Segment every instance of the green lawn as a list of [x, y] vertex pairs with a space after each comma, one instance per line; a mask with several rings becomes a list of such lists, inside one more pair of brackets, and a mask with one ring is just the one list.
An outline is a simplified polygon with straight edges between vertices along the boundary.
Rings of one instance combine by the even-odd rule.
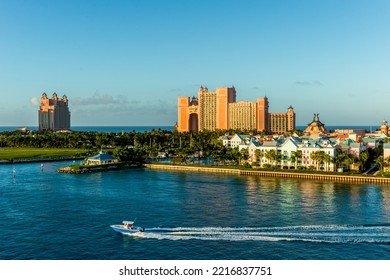
[[56, 157], [75, 156], [80, 156], [86, 153], [88, 151], [84, 149], [52, 148], [0, 148], [0, 160], [23, 159], [28, 159], [51, 158]]

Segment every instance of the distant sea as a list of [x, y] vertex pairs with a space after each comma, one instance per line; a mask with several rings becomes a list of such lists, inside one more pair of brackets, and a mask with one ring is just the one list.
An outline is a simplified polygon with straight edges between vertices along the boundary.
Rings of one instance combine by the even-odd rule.
[[[77, 131], [100, 132], [112, 132], [116, 133], [125, 132], [142, 132], [161, 129], [164, 130], [173, 131], [174, 127], [172, 126], [72, 126], [72, 130]], [[330, 125], [325, 127], [329, 130], [342, 129], [363, 129], [369, 131], [374, 131], [379, 128], [378, 125], [362, 125], [358, 126], [354, 125]], [[21, 127], [11, 126], [0, 126], [0, 132], [9, 131], [14, 131]], [[303, 130], [308, 126], [304, 125], [297, 125], [296, 129]], [[27, 129], [34, 130], [38, 130], [38, 126], [27, 126]]]
[[[141, 132], [161, 129], [162, 130], [166, 130], [173, 131], [174, 127], [172, 126], [73, 126], [70, 128], [74, 131], [78, 131], [99, 132], [110, 132], [119, 133], [123, 131], [124, 132]], [[21, 128], [22, 127], [10, 126], [5, 126], [1, 127], [0, 125], [0, 132], [9, 131], [14, 131], [19, 128]], [[30, 130], [38, 130], [38, 126], [27, 126], [26, 128]]]

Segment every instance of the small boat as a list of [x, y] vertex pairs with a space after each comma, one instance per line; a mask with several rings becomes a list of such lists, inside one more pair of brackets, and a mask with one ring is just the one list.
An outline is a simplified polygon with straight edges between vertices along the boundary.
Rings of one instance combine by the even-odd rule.
[[110, 225], [111, 228], [115, 231], [119, 233], [126, 234], [135, 234], [139, 233], [144, 232], [144, 228], [134, 226], [134, 221], [123, 221], [121, 225]]

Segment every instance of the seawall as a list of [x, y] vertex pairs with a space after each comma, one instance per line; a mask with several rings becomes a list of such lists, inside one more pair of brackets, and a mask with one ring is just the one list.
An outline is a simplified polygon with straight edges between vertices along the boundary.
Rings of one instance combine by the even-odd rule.
[[304, 173], [282, 172], [268, 171], [250, 170], [246, 170], [223, 168], [209, 167], [187, 166], [176, 165], [154, 164], [145, 164], [146, 169], [147, 168], [153, 169], [183, 171], [196, 172], [222, 173], [226, 174], [255, 176], [272, 177], [293, 178], [297, 179], [318, 180], [328, 181], [345, 182], [373, 183], [384, 184], [390, 184], [390, 178], [363, 176], [339, 175], [318, 174]]
[[0, 160], [0, 164], [16, 164], [31, 163], [50, 162], [68, 161], [73, 160], [82, 160], [86, 158], [84, 157], [76, 157], [68, 156], [70, 157], [65, 156], [63, 157], [59, 157], [39, 158], [24, 158], [9, 160]]

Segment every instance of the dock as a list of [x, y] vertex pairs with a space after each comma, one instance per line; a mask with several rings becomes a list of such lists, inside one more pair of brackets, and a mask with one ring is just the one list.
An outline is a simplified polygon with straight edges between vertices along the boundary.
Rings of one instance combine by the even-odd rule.
[[356, 175], [344, 175], [324, 174], [306, 173], [284, 172], [270, 171], [250, 170], [246, 170], [230, 168], [209, 167], [189, 166], [177, 165], [155, 164], [145, 164], [145, 168], [164, 170], [181, 171], [198, 172], [217, 173], [237, 175], [272, 177], [290, 178], [297, 179], [329, 181], [341, 182], [360, 183], [390, 184], [390, 178]]

